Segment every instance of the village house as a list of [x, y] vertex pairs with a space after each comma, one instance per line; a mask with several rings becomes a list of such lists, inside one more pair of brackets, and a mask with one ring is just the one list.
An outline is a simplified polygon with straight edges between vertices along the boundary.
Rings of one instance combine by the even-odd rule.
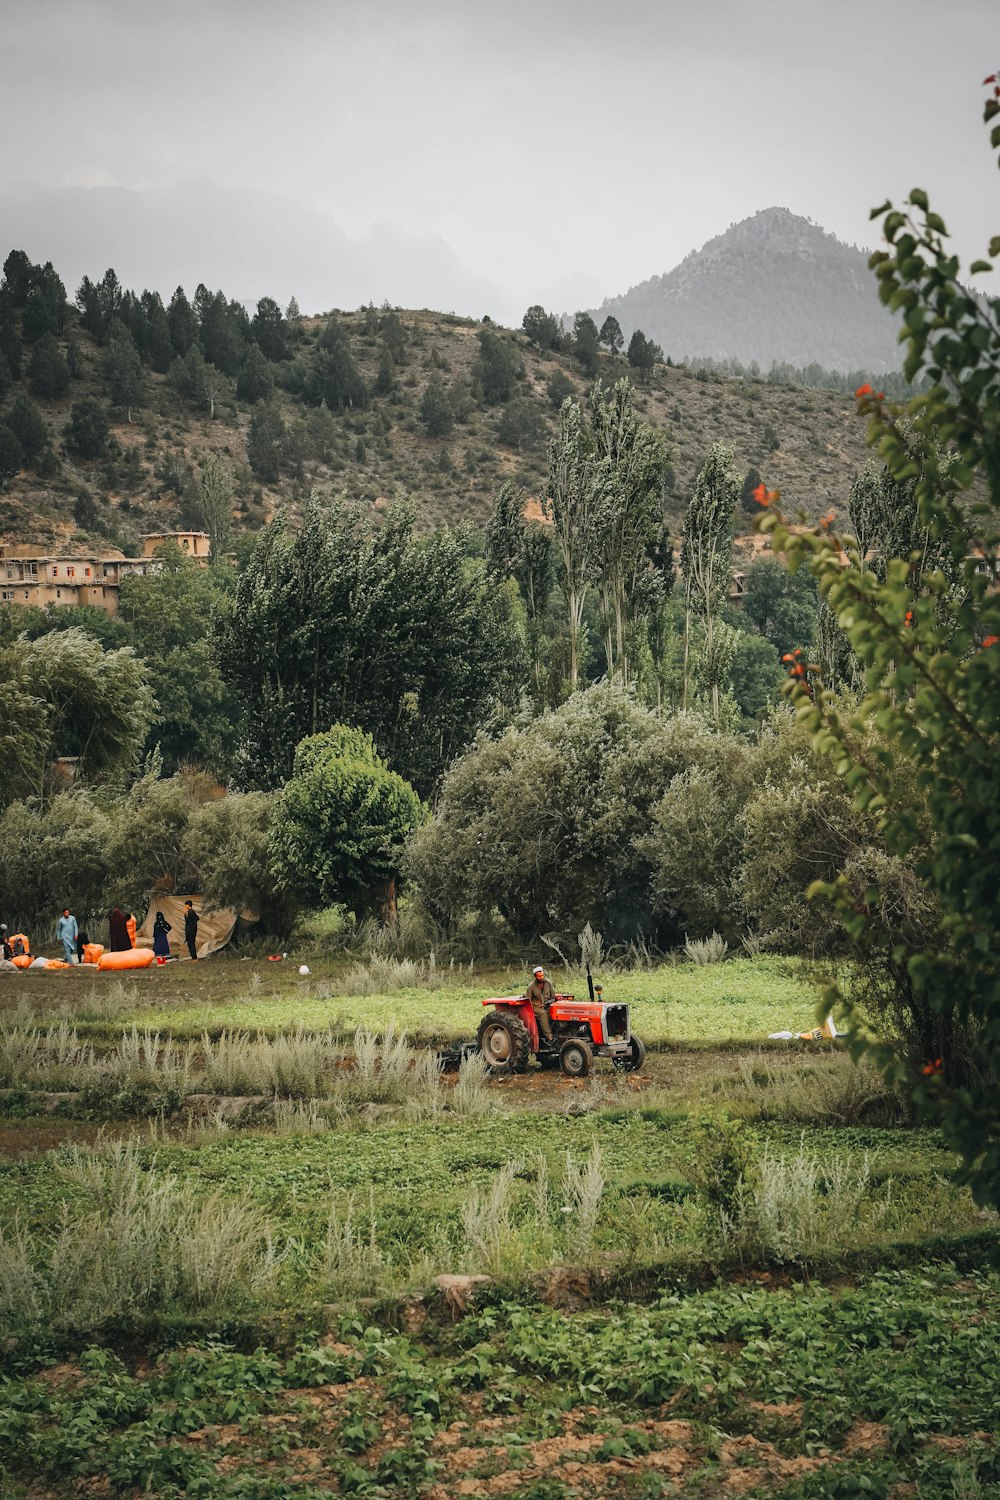
[[126, 578], [158, 571], [163, 564], [156, 554], [159, 547], [172, 542], [200, 566], [207, 566], [210, 558], [209, 536], [201, 531], [146, 533], [141, 558], [128, 558], [120, 550], [111, 548], [90, 552], [45, 552], [28, 544], [0, 543], [0, 604], [14, 604], [45, 608], [49, 606], [92, 606], [117, 615], [120, 584]]

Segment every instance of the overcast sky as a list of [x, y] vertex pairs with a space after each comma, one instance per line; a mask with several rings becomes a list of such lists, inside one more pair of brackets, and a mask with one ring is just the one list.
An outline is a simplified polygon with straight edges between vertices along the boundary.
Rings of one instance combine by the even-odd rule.
[[[967, 262], [1000, 230], [1000, 179], [981, 123], [982, 79], [1000, 60], [998, 0], [597, 0], [196, 0], [0, 0], [5, 147], [0, 167], [0, 256], [15, 234], [33, 257], [53, 258], [73, 289], [82, 269], [101, 274], [105, 247], [126, 281], [177, 282], [196, 264], [234, 296], [272, 294], [330, 306], [386, 297], [516, 320], [530, 301], [572, 311], [666, 270], [729, 224], [775, 203], [807, 216], [851, 243], [869, 244], [868, 208], [917, 184], [928, 188]], [[113, 187], [140, 192], [90, 195], [42, 190]]]

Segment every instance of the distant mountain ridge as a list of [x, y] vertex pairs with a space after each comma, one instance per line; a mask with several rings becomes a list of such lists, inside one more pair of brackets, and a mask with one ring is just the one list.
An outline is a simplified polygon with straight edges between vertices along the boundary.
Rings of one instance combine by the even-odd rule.
[[811, 221], [780, 207], [771, 207], [739, 222], [689, 255], [671, 271], [636, 285], [623, 295], [606, 300], [593, 314], [599, 326], [610, 313], [618, 319], [627, 340], [637, 327], [661, 345], [665, 354], [677, 361], [687, 357], [735, 358], [748, 365], [755, 359], [765, 371], [774, 360], [802, 367], [814, 362], [833, 370], [864, 370], [877, 374], [901, 368], [897, 321], [880, 303], [866, 252], [846, 244]]

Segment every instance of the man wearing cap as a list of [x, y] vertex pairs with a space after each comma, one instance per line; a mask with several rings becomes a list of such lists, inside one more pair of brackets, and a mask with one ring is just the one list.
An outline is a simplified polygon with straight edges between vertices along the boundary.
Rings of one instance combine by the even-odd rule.
[[556, 996], [552, 985], [545, 977], [544, 969], [539, 965], [533, 972], [533, 978], [526, 991], [524, 997], [531, 1005], [541, 1037], [548, 1042], [554, 1041], [547, 1007]]

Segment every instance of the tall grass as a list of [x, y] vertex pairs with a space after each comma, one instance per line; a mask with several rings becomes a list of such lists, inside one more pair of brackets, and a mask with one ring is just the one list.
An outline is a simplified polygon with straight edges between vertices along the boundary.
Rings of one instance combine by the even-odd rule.
[[718, 932], [714, 931], [709, 937], [702, 939], [685, 939], [683, 950], [687, 958], [697, 966], [703, 966], [723, 962], [728, 954], [728, 943]]
[[848, 1247], [868, 1240], [894, 1216], [893, 1180], [883, 1183], [877, 1193], [873, 1189], [868, 1155], [852, 1162], [838, 1156], [826, 1157], [806, 1146], [804, 1141], [794, 1154], [779, 1154], [764, 1148], [752, 1181], [746, 1185], [736, 1221], [728, 1226], [729, 1235], [745, 1249], [787, 1260], [802, 1260], [830, 1245]]
[[153, 1170], [154, 1163], [144, 1163], [135, 1143], [118, 1142], [92, 1151], [68, 1149], [62, 1153], [58, 1168], [66, 1183], [86, 1191], [89, 1209], [76, 1216], [67, 1211], [52, 1236], [46, 1240], [18, 1221], [2, 1235], [0, 1246], [0, 1330], [17, 1333], [41, 1321], [55, 1328], [84, 1328], [168, 1309], [232, 1309], [270, 1287], [278, 1267], [266, 1216], [247, 1199], [214, 1192], [200, 1195], [192, 1184]]

